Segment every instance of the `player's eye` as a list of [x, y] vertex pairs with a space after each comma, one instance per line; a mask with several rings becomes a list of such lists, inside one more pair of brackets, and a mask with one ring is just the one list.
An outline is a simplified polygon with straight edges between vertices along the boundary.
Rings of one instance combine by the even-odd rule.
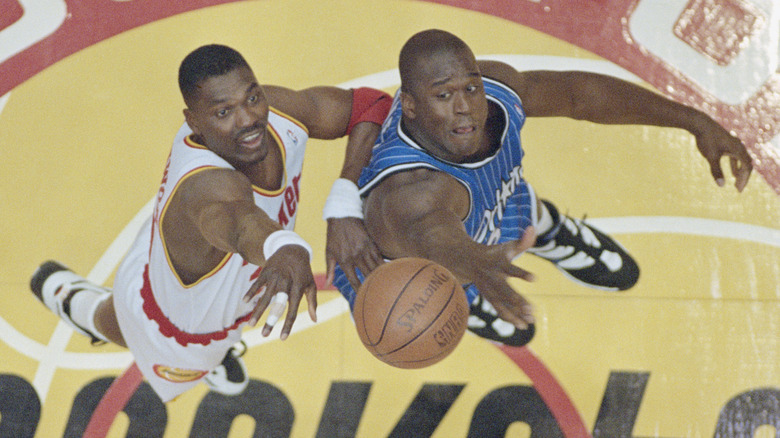
[[229, 110], [227, 108], [224, 108], [217, 110], [216, 115], [219, 118], [223, 118], [229, 114]]
[[259, 97], [256, 93], [248, 98], [248, 102], [250, 103], [254, 103], [258, 102], [259, 98]]

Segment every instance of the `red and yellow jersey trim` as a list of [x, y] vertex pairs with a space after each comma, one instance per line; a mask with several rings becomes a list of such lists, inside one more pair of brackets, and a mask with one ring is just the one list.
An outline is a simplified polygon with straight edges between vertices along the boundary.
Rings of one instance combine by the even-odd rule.
[[149, 265], [147, 264], [144, 269], [143, 278], [143, 283], [140, 293], [143, 302], [142, 309], [147, 317], [158, 324], [160, 333], [165, 337], [172, 338], [179, 344], [186, 347], [189, 344], [194, 344], [207, 345], [213, 341], [218, 341], [227, 338], [229, 332], [237, 329], [251, 318], [252, 312], [249, 312], [245, 315], [237, 319], [232, 325], [221, 330], [207, 333], [200, 333], [196, 334], [183, 331], [174, 325], [164, 314], [156, 301], [153, 293], [149, 276]]
[[269, 131], [279, 148], [282, 158], [283, 175], [279, 189], [273, 190], [266, 190], [252, 184], [253, 191], [261, 196], [272, 197], [278, 196], [283, 193], [287, 185], [286, 153], [286, 149], [282, 140], [278, 133], [273, 126], [269, 125]]
[[269, 110], [279, 116], [286, 119], [291, 122], [295, 124], [305, 131], [308, 136], [309, 134], [308, 128], [301, 122], [289, 114], [285, 113], [274, 107], [270, 107]]
[[208, 150], [208, 148], [198, 143], [192, 138], [194, 134], [190, 134], [184, 138], [184, 143], [188, 146], [196, 149], [207, 150]]
[[[252, 185], [253, 191], [261, 196], [272, 197], [278, 196], [282, 194], [287, 186], [286, 151], [284, 144], [281, 137], [275, 128], [269, 123], [269, 131], [276, 143], [281, 153], [284, 173], [279, 189], [273, 190], [268, 190]], [[308, 135], [309, 131], [305, 125], [295, 118], [273, 107], [269, 107], [269, 110], [278, 116], [283, 118], [295, 124]], [[193, 139], [193, 133], [184, 138], [184, 141], [187, 146], [197, 149], [208, 150], [206, 146], [200, 144]]]
[[190, 288], [195, 286], [205, 279], [209, 278], [219, 271], [228, 261], [233, 253], [227, 253], [219, 263], [214, 268], [194, 282], [189, 284], [185, 284], [174, 267], [166, 243], [162, 225], [168, 208], [172, 199], [180, 185], [188, 178], [202, 171], [212, 169], [219, 169], [217, 166], [207, 165], [195, 168], [188, 172], [181, 178], [177, 182], [165, 202], [158, 221], [158, 231], [167, 263], [171, 271], [180, 285], [185, 289]]

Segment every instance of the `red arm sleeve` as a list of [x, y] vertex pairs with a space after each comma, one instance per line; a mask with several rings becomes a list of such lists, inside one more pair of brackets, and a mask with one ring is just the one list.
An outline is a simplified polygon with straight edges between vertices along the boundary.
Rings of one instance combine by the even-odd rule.
[[349, 135], [356, 124], [363, 122], [372, 122], [381, 125], [384, 121], [389, 111], [392, 104], [392, 99], [390, 95], [382, 91], [365, 87], [353, 89], [352, 107], [351, 116], [347, 129], [346, 134]]

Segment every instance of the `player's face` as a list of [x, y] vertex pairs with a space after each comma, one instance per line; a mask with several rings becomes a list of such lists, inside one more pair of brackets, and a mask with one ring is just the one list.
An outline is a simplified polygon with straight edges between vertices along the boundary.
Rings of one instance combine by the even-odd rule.
[[488, 111], [488, 107], [481, 75], [475, 59], [470, 51], [464, 50], [457, 53], [440, 53], [420, 61], [419, 80], [408, 97], [412, 100], [411, 111], [405, 111], [405, 124], [411, 127], [412, 134], [421, 145], [435, 155], [448, 161], [461, 162], [479, 153], [486, 143], [485, 128]]
[[237, 168], [242, 168], [263, 160], [267, 154], [270, 142], [267, 132], [268, 115], [269, 107], [264, 93], [250, 69], [246, 68], [237, 68], [223, 75], [209, 78], [202, 82], [196, 100], [190, 109], [185, 110], [187, 121], [197, 138], [204, 145]]

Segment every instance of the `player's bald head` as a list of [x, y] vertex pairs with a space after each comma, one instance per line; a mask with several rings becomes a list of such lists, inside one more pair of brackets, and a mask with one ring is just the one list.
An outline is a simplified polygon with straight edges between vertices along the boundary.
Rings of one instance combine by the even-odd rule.
[[456, 36], [446, 31], [435, 29], [431, 29], [414, 34], [402, 47], [399, 58], [399, 71], [401, 78], [401, 87], [403, 91], [408, 92], [416, 87], [424, 77], [425, 69], [421, 68], [423, 62], [439, 54], [458, 54], [466, 51], [473, 58], [471, 50], [465, 42]]

